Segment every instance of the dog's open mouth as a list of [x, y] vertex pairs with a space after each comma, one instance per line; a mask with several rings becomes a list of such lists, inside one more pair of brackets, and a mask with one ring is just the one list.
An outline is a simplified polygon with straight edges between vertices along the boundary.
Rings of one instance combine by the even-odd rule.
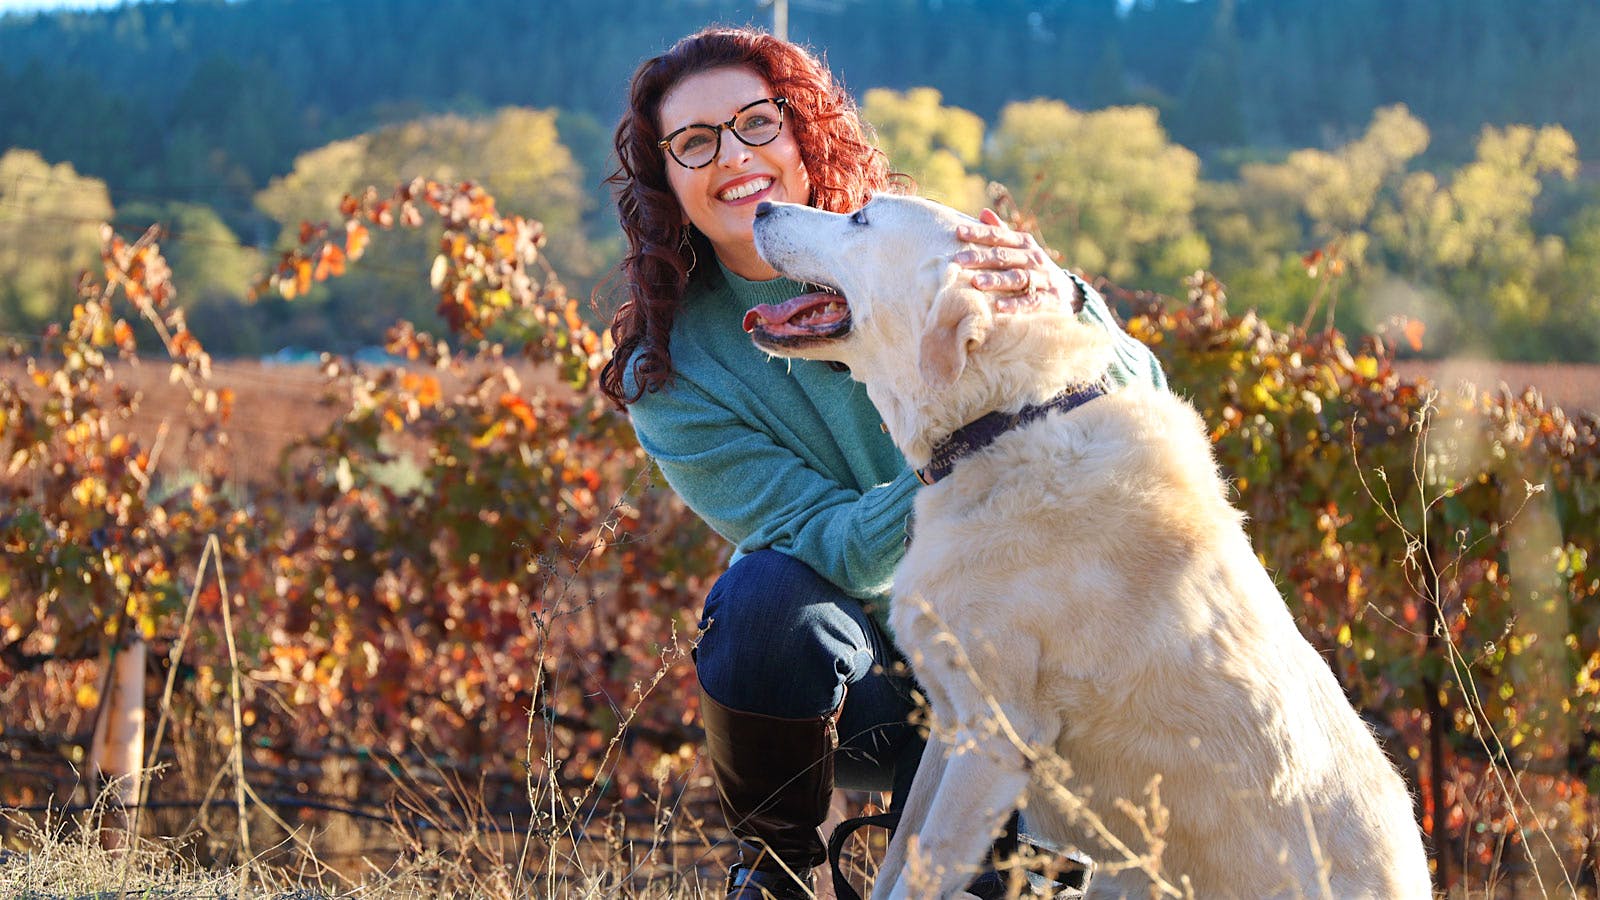
[[748, 311], [743, 320], [744, 329], [758, 345], [792, 348], [839, 339], [849, 333], [851, 318], [848, 302], [843, 295], [825, 285], [811, 285], [819, 290], [799, 295], [781, 304], [763, 304]]

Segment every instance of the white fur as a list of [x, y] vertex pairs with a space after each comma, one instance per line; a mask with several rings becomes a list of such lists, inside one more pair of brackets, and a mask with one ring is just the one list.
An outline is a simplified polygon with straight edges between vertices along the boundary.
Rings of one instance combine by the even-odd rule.
[[[1097, 861], [1090, 897], [1148, 897], [1163, 884], [1202, 898], [1417, 898], [1431, 896], [1427, 863], [1406, 786], [1311, 645], [1302, 637], [1228, 501], [1201, 419], [1190, 405], [1165, 391], [1132, 385], [1004, 435], [919, 494], [915, 504], [915, 538], [895, 577], [891, 624], [929, 698], [936, 727], [879, 877], [874, 897], [952, 896], [966, 883], [1009, 810], [1023, 802], [1031, 831], [1051, 841], [1083, 848]], [[1015, 410], [1100, 376], [1109, 358], [1109, 336], [1059, 308], [995, 316], [987, 299], [962, 281], [953, 262], [957, 214], [924, 200], [879, 196], [856, 218], [779, 204], [755, 223], [758, 249], [781, 273], [841, 288], [851, 307], [852, 328], [844, 338], [772, 352], [845, 362], [881, 411], [893, 437], [912, 465], [924, 465], [940, 439], [991, 409]], [[1134, 817], [1140, 806], [1164, 843], [1157, 858]], [[1149, 812], [1155, 782], [1165, 825]]]

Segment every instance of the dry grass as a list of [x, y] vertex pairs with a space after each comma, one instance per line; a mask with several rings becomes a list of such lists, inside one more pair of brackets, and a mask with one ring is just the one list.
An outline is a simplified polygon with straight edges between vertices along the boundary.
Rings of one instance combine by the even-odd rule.
[[[74, 814], [28, 814], [0, 807], [0, 829], [8, 849], [0, 851], [0, 897], [35, 900], [139, 897], [298, 900], [451, 897], [509, 900], [527, 898], [657, 898], [718, 896], [729, 853], [722, 830], [684, 810], [657, 809], [654, 817], [625, 819], [617, 809], [586, 830], [576, 821], [542, 832], [511, 828], [488, 812], [484, 793], [434, 769], [394, 773], [388, 820], [353, 823], [324, 817], [291, 824], [262, 804], [249, 807], [246, 828], [240, 828], [229, 804], [214, 810], [207, 821], [191, 820], [187, 828], [146, 820], [130, 850], [103, 850], [102, 842], [127, 845], [126, 835], [113, 829], [126, 820], [100, 808]], [[241, 853], [237, 842], [218, 853], [209, 843], [248, 831], [251, 852]], [[244, 861], [206, 864], [206, 858]]]
[[580, 898], [623, 897], [647, 900], [717, 896], [721, 881], [714, 875], [703, 879], [699, 869], [647, 879], [636, 878], [624, 860], [614, 859], [589, 874], [541, 882], [522, 881], [512, 869], [490, 870], [473, 864], [479, 861], [444, 848], [406, 856], [354, 876], [338, 875], [310, 855], [286, 864], [257, 861], [216, 871], [199, 868], [176, 842], [143, 841], [132, 851], [102, 850], [92, 829], [60, 821], [42, 824], [26, 820], [20, 838], [21, 849], [0, 852], [0, 896], [22, 900], [87, 900], [91, 898], [210, 898], [234, 900], [400, 900], [404, 898]]

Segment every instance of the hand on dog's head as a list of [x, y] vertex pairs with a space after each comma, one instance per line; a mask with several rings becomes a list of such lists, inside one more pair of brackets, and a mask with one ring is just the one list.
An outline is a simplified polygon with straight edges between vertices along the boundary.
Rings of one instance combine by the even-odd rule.
[[1109, 336], [1099, 328], [1079, 324], [1069, 307], [1047, 303], [997, 317], [990, 295], [976, 288], [954, 257], [966, 245], [956, 237], [956, 225], [975, 220], [947, 207], [916, 197], [881, 195], [853, 214], [837, 214], [793, 204], [762, 204], [753, 227], [757, 250], [781, 275], [827, 289], [786, 303], [752, 310], [745, 323], [757, 345], [777, 356], [840, 362], [864, 385], [908, 461], [920, 465], [935, 442], [986, 412], [1041, 402], [1068, 388], [1100, 378], [1110, 360]]

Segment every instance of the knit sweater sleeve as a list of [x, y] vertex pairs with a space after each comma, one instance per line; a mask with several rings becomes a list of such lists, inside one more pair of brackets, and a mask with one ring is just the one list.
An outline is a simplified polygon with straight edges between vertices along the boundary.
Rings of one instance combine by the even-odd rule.
[[1095, 324], [1108, 332], [1113, 339], [1113, 359], [1107, 373], [1119, 387], [1136, 382], [1147, 382], [1160, 390], [1168, 387], [1167, 379], [1156, 358], [1147, 346], [1129, 334], [1120, 326], [1103, 297], [1085, 281], [1071, 272], [1066, 273], [1078, 288], [1084, 300], [1079, 316], [1081, 320]]
[[909, 469], [890, 482], [862, 491], [851, 490], [806, 464], [802, 457], [749, 423], [702, 386], [680, 375], [671, 389], [648, 393], [629, 407], [635, 431], [644, 449], [654, 458], [669, 483], [688, 506], [743, 553], [770, 547], [799, 559], [850, 596], [869, 599], [886, 593], [903, 552], [904, 528], [918, 481]]

